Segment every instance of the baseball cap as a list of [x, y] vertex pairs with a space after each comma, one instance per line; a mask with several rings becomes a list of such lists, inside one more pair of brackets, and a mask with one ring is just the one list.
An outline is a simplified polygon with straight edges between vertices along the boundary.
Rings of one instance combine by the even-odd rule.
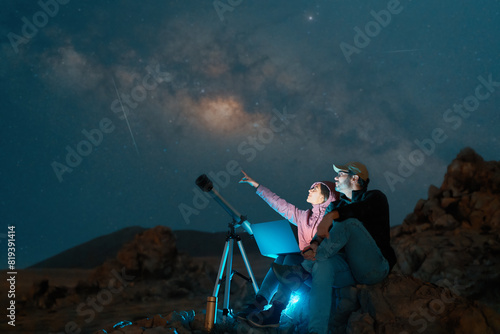
[[346, 171], [351, 173], [352, 174], [357, 175], [362, 179], [366, 181], [369, 177], [369, 174], [367, 169], [366, 166], [359, 162], [350, 162], [344, 165], [333, 165], [333, 169], [338, 173], [340, 171]]

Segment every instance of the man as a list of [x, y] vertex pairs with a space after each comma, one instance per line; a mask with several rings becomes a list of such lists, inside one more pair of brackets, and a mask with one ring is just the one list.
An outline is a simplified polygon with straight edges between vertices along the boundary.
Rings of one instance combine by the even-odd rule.
[[303, 282], [311, 279], [309, 332], [314, 333], [327, 333], [332, 299], [332, 287], [339, 288], [359, 283], [364, 284], [374, 284], [383, 280], [397, 261], [394, 251], [390, 245], [390, 233], [389, 208], [386, 196], [379, 190], [368, 191], [369, 175], [367, 168], [359, 162], [351, 162], [345, 165], [333, 165], [334, 170], [339, 174], [335, 177], [336, 190], [342, 194], [340, 199], [329, 206], [324, 217], [318, 226], [317, 233], [308, 247], [303, 250], [305, 260], [300, 266], [286, 266], [274, 264], [273, 270], [279, 280], [293, 290], [298, 289]]

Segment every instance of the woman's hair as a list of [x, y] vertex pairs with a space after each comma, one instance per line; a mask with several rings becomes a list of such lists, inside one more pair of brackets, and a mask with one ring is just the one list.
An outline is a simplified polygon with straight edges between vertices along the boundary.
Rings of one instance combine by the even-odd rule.
[[330, 190], [325, 184], [321, 183], [320, 184], [320, 189], [322, 196], [323, 194], [324, 200], [324, 201], [328, 200], [330, 194]]

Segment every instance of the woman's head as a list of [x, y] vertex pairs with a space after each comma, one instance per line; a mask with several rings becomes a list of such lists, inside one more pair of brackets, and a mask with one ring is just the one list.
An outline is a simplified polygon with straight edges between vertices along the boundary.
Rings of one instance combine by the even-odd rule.
[[313, 184], [309, 191], [309, 196], [308, 194], [307, 202], [311, 203], [312, 204], [321, 204], [328, 200], [330, 196], [330, 190], [325, 184], [317, 182], [317, 183]]
[[328, 181], [324, 181], [320, 182], [316, 182], [310, 187], [309, 194], [306, 201], [314, 205], [324, 204], [322, 203], [330, 204], [331, 202], [336, 200], [335, 195], [335, 187], [333, 183]]
[[315, 183], [309, 190], [309, 194], [306, 201], [314, 205], [315, 204], [319, 204], [323, 203], [327, 199], [322, 192], [320, 183]]

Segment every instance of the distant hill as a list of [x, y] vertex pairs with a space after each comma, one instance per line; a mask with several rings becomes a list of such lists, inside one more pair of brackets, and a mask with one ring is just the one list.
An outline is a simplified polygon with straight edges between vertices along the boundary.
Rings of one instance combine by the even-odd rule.
[[[35, 269], [45, 269], [49, 268], [54, 269], [69, 269], [73, 268], [86, 269], [91, 269], [96, 267], [108, 260], [116, 257], [119, 250], [127, 243], [133, 240], [136, 235], [148, 229], [138, 226], [124, 228], [124, 229], [99, 237], [67, 250], [31, 266], [28, 268]], [[193, 257], [216, 256], [222, 256], [222, 252], [224, 248], [227, 232], [219, 232], [215, 233], [186, 230], [172, 231], [176, 236], [176, 245], [178, 250], [188, 254]], [[247, 233], [241, 233], [242, 240], [246, 253], [250, 254], [258, 252], [256, 242]], [[234, 254], [240, 255], [238, 248], [235, 242], [235, 247]]]
[[108, 259], [115, 258], [118, 252], [124, 244], [132, 240], [136, 234], [143, 232], [146, 228], [136, 226], [125, 228], [113, 233], [101, 236], [79, 245], [69, 249], [47, 259], [28, 267], [33, 269], [52, 268], [71, 269], [69, 268], [91, 269], [100, 265]]

